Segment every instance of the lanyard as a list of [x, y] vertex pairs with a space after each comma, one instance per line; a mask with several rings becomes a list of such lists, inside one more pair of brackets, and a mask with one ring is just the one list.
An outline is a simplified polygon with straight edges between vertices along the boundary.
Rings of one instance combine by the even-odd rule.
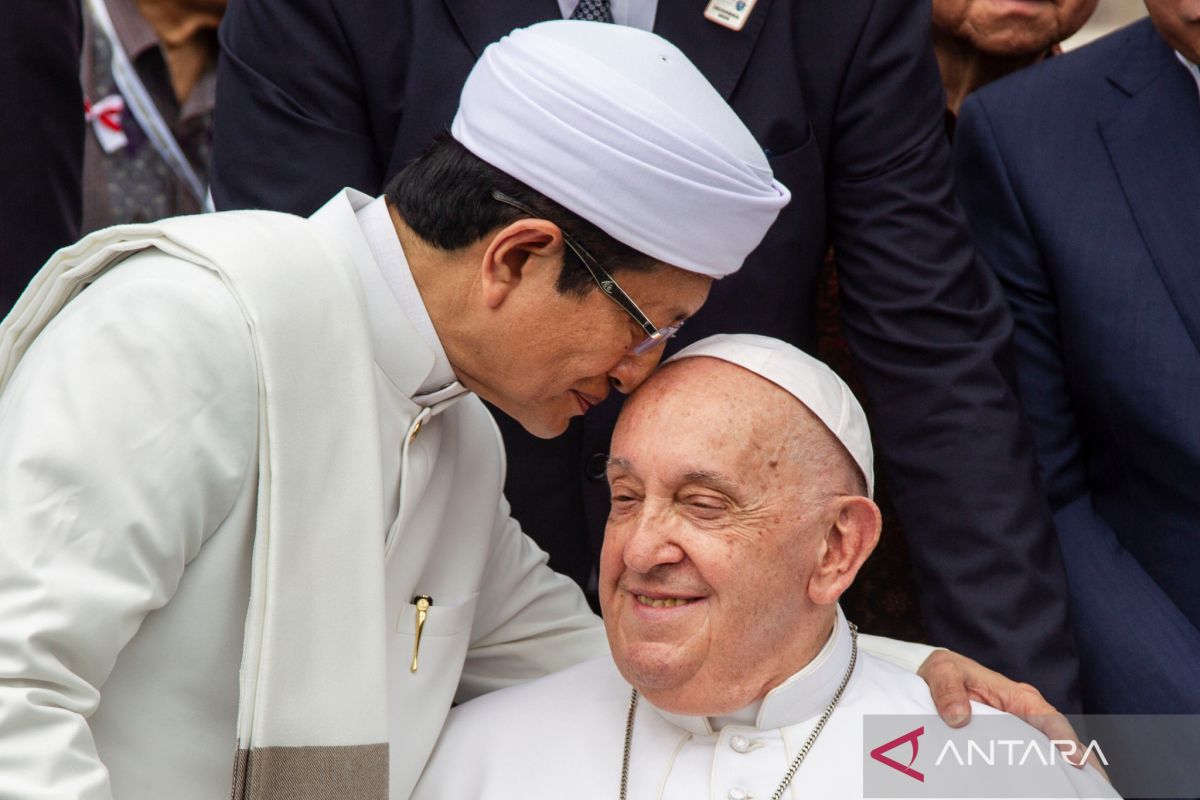
[[203, 211], [212, 211], [213, 207], [206, 188], [186, 158], [158, 109], [149, 95], [118, 38], [104, 0], [87, 0], [87, 6], [94, 20], [109, 42], [112, 53], [111, 69], [113, 78], [130, 111], [164, 161], [198, 201]]

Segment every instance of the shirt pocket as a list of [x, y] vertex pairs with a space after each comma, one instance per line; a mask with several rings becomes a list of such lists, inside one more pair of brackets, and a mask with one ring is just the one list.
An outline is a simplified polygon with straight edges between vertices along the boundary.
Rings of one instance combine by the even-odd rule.
[[[405, 604], [393, 619], [390, 641], [389, 719], [391, 750], [390, 780], [394, 786], [412, 787], [433, 747], [456, 693], [469, 644], [478, 597], [478, 592], [458, 601], [439, 603], [438, 595], [430, 593], [432, 601], [417, 638], [417, 607], [415, 603]], [[417, 652], [417, 671], [411, 669], [415, 645]]]
[[421, 687], [421, 692], [432, 692], [439, 698], [445, 693], [447, 709], [455, 693], [464, 664], [479, 594], [475, 593], [453, 603], [439, 603], [437, 595], [432, 595], [423, 622], [418, 624], [418, 606], [414, 603], [405, 604], [395, 622], [393, 640], [393, 662], [398, 672], [396, 678], [403, 687]]

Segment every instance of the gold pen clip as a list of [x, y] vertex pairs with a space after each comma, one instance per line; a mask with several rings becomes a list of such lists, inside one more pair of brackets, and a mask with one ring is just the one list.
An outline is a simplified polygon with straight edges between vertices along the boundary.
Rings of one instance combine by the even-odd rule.
[[417, 596], [413, 599], [416, 606], [416, 630], [412, 662], [410, 668], [410, 672], [415, 673], [418, 669], [418, 657], [422, 631], [427, 617], [428, 611], [432, 604], [432, 598], [427, 596]]

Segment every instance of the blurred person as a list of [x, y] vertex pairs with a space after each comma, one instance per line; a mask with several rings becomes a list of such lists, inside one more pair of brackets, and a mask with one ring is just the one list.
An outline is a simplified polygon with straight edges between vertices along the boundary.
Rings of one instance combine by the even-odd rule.
[[[846, 336], [853, 351], [893, 501], [907, 536], [928, 637], [1042, 689], [1054, 703], [1070, 710], [1077, 704], [1077, 668], [1065, 601], [1065, 577], [1010, 381], [1010, 319], [998, 286], [976, 259], [952, 193], [943, 88], [930, 42], [930, 7], [907, 0], [857, 0], [835, 3], [765, 0], [733, 14], [723, 25], [705, 17], [703, 4], [548, 0], [343, 3], [326, 0], [242, 0], [231, 7], [221, 30], [220, 86], [213, 156], [213, 193], [219, 208], [271, 208], [306, 214], [344, 184], [373, 194], [450, 121], [463, 78], [482, 49], [515, 25], [583, 13], [658, 32], [692, 59], [757, 137], [777, 178], [805, 189], [803, 197], [789, 205], [740, 272], [715, 286], [706, 308], [677, 337], [682, 344], [722, 330], [767, 334], [815, 350], [819, 273], [830, 242], [837, 248]], [[498, 413], [510, 466], [506, 489], [516, 516], [550, 556], [550, 564], [593, 591], [608, 502], [603, 470], [618, 402], [611, 401], [552, 441], [538, 441]]]
[[55, 250], [76, 240], [80, 232], [84, 125], [80, 115], [82, 95], [78, 80], [81, 42], [80, 0], [11, 0], [0, 7], [0, 103], [11, 112], [0, 141], [0, 320], [5, 316], [36, 271]]
[[1080, 49], [986, 87], [964, 103], [955, 147], [958, 190], [980, 250], [1002, 282], [1015, 317], [1020, 397], [1033, 429], [1041, 475], [1062, 544], [1081, 655], [1085, 710], [1093, 714], [1200, 713], [1200, 499], [1192, 480], [1200, 470], [1200, 297], [1196, 275], [1200, 236], [1200, 6], [1194, 0], [1150, 0], [1148, 17]]
[[1099, 0], [933, 0], [933, 41], [947, 96], [947, 106], [950, 120], [957, 115], [967, 95], [990, 82], [1060, 52], [1059, 44], [1079, 30], [1094, 12]]
[[[859, 637], [837, 604], [878, 542], [881, 519], [873, 501], [873, 457], [866, 417], [847, 386], [820, 362], [785, 343], [758, 335], [716, 335], [684, 349], [645, 383], [624, 406], [615, 431], [607, 474], [613, 496], [601, 563], [601, 598], [611, 655], [453, 709], [414, 796], [417, 800], [452, 798], [755, 798], [782, 797], [857, 798], [863, 797], [863, 716], [869, 714], [933, 714], [934, 706], [919, 678], [859, 647]], [[1072, 769], [1060, 762], [1041, 779], [1047, 797], [1115, 797], [1097, 771]], [[990, 782], [996, 796], [1008, 796], [1002, 777]]]
[[85, 147], [83, 225], [85, 233], [115, 224], [145, 222], [207, 210], [208, 164], [216, 83], [217, 31], [228, 0], [84, 0], [84, 42], [81, 74], [88, 131]]

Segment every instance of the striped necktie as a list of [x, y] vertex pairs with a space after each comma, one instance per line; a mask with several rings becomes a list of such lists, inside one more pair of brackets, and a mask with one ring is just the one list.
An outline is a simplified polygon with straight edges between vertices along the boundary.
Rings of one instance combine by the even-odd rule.
[[610, 23], [614, 22], [609, 0], [580, 0], [569, 19]]

